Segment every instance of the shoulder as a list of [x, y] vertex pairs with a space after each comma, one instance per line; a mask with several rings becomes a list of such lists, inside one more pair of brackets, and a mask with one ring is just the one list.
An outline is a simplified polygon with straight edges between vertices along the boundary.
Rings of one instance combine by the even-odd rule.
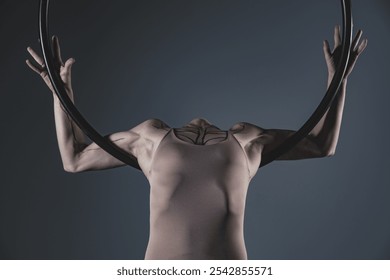
[[161, 120], [152, 118], [154, 119], [149, 119], [139, 124], [131, 129], [127, 132], [132, 140], [130, 144], [136, 155], [139, 161], [142, 161], [142, 155], [149, 154], [153, 152], [160, 142], [167, 134], [170, 130], [170, 127], [166, 123]]
[[136, 134], [142, 145], [148, 144], [147, 145], [157, 146], [160, 142], [167, 134], [170, 130], [171, 129], [166, 123], [161, 120], [152, 118], [154, 119], [149, 119], [141, 123], [132, 129], [131, 128], [131, 132]]
[[132, 128], [125, 131], [119, 132], [114, 133], [106, 136], [111, 140], [114, 141], [122, 140], [126, 141], [130, 145], [136, 145], [137, 143], [144, 142], [143, 140], [155, 142], [159, 140], [166, 135], [166, 134], [170, 129], [170, 127], [160, 120], [156, 119], [149, 119], [139, 124]]
[[245, 122], [239, 122], [231, 127], [229, 130], [236, 138], [240, 143], [246, 144], [265, 136], [265, 134], [266, 130], [256, 125]]
[[229, 130], [235, 134], [238, 133], [247, 133], [249, 132], [260, 133], [265, 130], [264, 129], [260, 127], [250, 123], [245, 122], [241, 122], [234, 124]]
[[158, 138], [166, 134], [170, 129], [170, 128], [167, 124], [162, 121], [158, 119], [149, 119], [139, 124], [128, 131], [129, 133], [139, 137], [142, 138], [152, 139], [157, 137]]
[[162, 121], [158, 119], [148, 119], [123, 133], [128, 135], [123, 137], [127, 139], [127, 147], [128, 151], [136, 157], [139, 165], [146, 176], [148, 176], [152, 157], [153, 157], [155, 151], [161, 141], [167, 134], [170, 130], [170, 127]]
[[274, 142], [277, 137], [277, 133], [274, 133], [274, 130], [267, 129], [260, 127], [256, 125], [245, 122], [241, 122], [234, 125], [230, 130], [230, 131], [239, 143], [246, 149], [253, 149], [257, 151], [262, 150], [266, 146]]

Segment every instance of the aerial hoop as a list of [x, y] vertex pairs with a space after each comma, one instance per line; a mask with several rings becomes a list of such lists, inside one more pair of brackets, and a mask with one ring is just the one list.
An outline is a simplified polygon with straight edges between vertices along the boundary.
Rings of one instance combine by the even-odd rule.
[[331, 82], [325, 95], [320, 103], [314, 112], [301, 128], [288, 138], [281, 144], [273, 150], [262, 156], [260, 167], [263, 167], [289, 151], [305, 137], [309, 134], [322, 118], [329, 108], [339, 90], [345, 75], [349, 60], [353, 33], [352, 26], [353, 28], [351, 5], [351, 0], [341, 0], [342, 10], [342, 21], [343, 29], [341, 58]]
[[[57, 95], [65, 110], [73, 120], [87, 136], [104, 150], [122, 162], [135, 168], [140, 169], [137, 159], [114, 144], [108, 139], [97, 132], [82, 115], [72, 102], [67, 94], [63, 83], [56, 69], [51, 41], [49, 35], [49, 26], [48, 22], [49, 16], [49, 0], [40, 0], [39, 15], [39, 32], [40, 44], [44, 60], [50, 80]], [[264, 155], [260, 167], [267, 165], [291, 149], [312, 131], [315, 126], [321, 119], [329, 108], [331, 104], [338, 92], [344, 78], [345, 72], [348, 64], [352, 39], [352, 23], [351, 0], [341, 0], [343, 21], [342, 53], [340, 61], [334, 76], [328, 89], [324, 97], [315, 111], [299, 130], [291, 136], [283, 143], [271, 151]]]

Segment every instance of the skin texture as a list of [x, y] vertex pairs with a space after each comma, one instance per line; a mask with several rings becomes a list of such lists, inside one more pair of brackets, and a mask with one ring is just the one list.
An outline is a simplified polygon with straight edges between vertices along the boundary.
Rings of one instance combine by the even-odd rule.
[[[260, 166], [262, 155], [273, 149], [295, 131], [262, 128], [252, 124], [242, 122], [234, 125], [225, 132], [204, 119], [195, 119], [181, 128], [171, 128], [161, 120], [150, 119], [126, 131], [115, 133], [108, 136], [111, 141], [127, 152], [135, 156], [151, 187], [150, 202], [150, 237], [145, 259], [247, 259], [243, 233], [243, 226], [246, 196], [248, 185]], [[33, 59], [25, 61], [31, 69], [40, 75], [53, 94], [55, 120], [58, 144], [65, 171], [74, 173], [92, 170], [99, 170], [123, 166], [124, 164], [107, 153], [94, 143], [87, 144], [82, 131], [67, 115], [54, 92], [42, 59], [30, 46], [28, 51]], [[279, 160], [292, 160], [330, 156], [334, 155], [339, 135], [348, 78], [359, 56], [367, 46], [367, 40], [361, 40], [362, 32], [360, 29], [352, 42], [351, 57], [341, 89], [328, 111], [307, 137], [289, 152], [280, 157]], [[64, 63], [61, 57], [58, 37], [53, 37], [53, 46], [59, 73], [69, 96], [73, 102], [73, 91], [71, 83], [71, 70], [75, 61], [72, 57]], [[334, 32], [334, 47], [331, 51], [328, 41], [324, 41], [323, 49], [328, 70], [329, 84], [334, 75], [336, 66], [340, 58], [341, 46], [340, 27], [336, 26]]]

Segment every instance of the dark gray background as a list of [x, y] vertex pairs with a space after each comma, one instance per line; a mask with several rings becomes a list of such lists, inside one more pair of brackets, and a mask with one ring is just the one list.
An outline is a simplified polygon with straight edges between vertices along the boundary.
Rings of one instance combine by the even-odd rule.
[[[306, 0], [288, 1], [233, 0], [189, 1], [68, 1], [51, 1], [52, 31], [60, 37], [64, 57], [76, 57], [73, 75], [77, 106], [91, 123], [103, 134], [128, 129], [149, 118], [160, 118], [173, 127], [180, 126], [196, 117], [204, 117], [224, 130], [239, 121], [246, 121], [268, 128], [298, 128], [314, 109], [324, 94], [327, 80], [321, 40], [333, 38], [333, 27], [341, 18], [339, 1]], [[1, 65], [0, 70], [1, 116], [0, 258], [5, 259], [143, 259], [148, 238], [149, 186], [141, 172], [127, 168], [80, 174], [69, 174], [63, 172], [56, 142], [50, 93], [38, 76], [27, 68], [24, 61], [28, 56], [25, 48], [29, 45], [37, 49], [37, 18], [38, 0], [4, 1], [0, 2]], [[248, 192], [245, 226], [245, 236], [249, 259], [390, 259], [390, 242], [389, 125], [389, 91], [390, 9], [388, 0], [353, 0], [355, 28], [363, 28], [370, 43], [350, 79], [341, 135], [336, 156], [324, 159], [274, 163], [259, 171]]]

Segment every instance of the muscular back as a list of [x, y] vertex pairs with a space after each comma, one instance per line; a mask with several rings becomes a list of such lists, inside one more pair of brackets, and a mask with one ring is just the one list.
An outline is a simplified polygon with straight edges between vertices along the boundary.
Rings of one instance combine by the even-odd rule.
[[[150, 198], [150, 237], [145, 259], [243, 259], [247, 258], [243, 234], [243, 224], [246, 194], [251, 177], [251, 164], [248, 160], [245, 150], [234, 135], [234, 130], [222, 131], [214, 127], [199, 127], [199, 133], [196, 133], [196, 127], [188, 127], [164, 130], [164, 135], [148, 158], [150, 158], [149, 164], [140, 164], [149, 181], [151, 189]], [[203, 137], [203, 141], [198, 140]]]

